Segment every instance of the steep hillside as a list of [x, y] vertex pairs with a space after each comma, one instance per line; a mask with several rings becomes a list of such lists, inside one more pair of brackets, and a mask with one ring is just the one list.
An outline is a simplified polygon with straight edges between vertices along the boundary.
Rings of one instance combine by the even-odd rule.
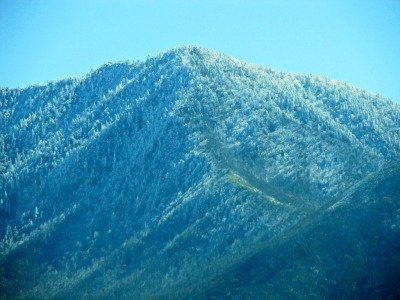
[[182, 47], [143, 62], [128, 62], [107, 64], [85, 76], [22, 89], [1, 89], [0, 94], [0, 167], [1, 174], [0, 227], [0, 261], [1, 291], [5, 296], [63, 298], [67, 297], [128, 296], [145, 297], [197, 282], [219, 272], [220, 268], [245, 257], [263, 243], [275, 239], [317, 213], [321, 207], [345, 196], [348, 190], [368, 175], [379, 170], [388, 162], [400, 159], [400, 108], [397, 104], [339, 82], [313, 76], [287, 74], [241, 62], [225, 55], [194, 47]]
[[262, 245], [245, 259], [240, 259], [218, 275], [202, 282], [195, 290], [183, 289], [184, 294], [175, 293], [184, 298], [190, 295], [196, 298], [224, 297], [234, 295], [239, 298], [274, 299], [278, 298], [291, 299], [295, 298], [318, 299], [358, 298], [363, 299], [398, 299], [400, 295], [400, 287], [398, 283], [400, 275], [400, 164], [394, 164], [378, 173], [368, 177], [355, 187], [341, 200], [327, 205], [312, 216], [304, 219], [299, 225], [287, 232], [284, 236]]

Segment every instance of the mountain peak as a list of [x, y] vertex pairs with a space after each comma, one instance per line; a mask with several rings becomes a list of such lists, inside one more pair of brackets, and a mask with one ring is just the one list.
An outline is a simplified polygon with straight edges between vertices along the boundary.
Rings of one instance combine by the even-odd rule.
[[214, 54], [214, 55], [218, 53], [210, 49], [192, 45], [184, 45], [178, 47], [172, 48], [160, 54], [160, 56], [168, 55], [174, 55], [182, 57], [191, 56], [205, 56]]
[[[169, 295], [179, 286], [187, 286], [230, 266], [233, 261], [244, 260], [262, 244], [275, 241], [295, 232], [303, 222], [313, 224], [323, 207], [336, 203], [367, 177], [400, 158], [400, 106], [364, 91], [322, 77], [288, 74], [245, 63], [223, 54], [199, 47], [186, 46], [170, 50], [143, 62], [121, 62], [105, 64], [86, 76], [23, 89], [2, 89], [0, 95], [0, 273], [0, 298], [57, 298], [94, 296], [99, 297], [130, 295], [134, 298], [155, 298], [162, 292]], [[377, 227], [373, 234], [387, 234]], [[385, 199], [394, 207], [398, 202]]]

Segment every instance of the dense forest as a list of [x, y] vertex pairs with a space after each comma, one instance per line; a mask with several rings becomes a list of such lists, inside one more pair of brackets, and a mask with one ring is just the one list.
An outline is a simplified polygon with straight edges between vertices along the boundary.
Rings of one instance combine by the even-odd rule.
[[342, 82], [312, 75], [290, 74], [246, 63], [210, 50], [194, 47], [181, 47], [142, 62], [108, 63], [84, 76], [21, 89], [0, 88], [0, 298], [170, 298], [237, 297], [314, 298], [397, 298], [400, 293], [393, 278], [399, 278], [400, 228], [400, 172], [400, 105]]

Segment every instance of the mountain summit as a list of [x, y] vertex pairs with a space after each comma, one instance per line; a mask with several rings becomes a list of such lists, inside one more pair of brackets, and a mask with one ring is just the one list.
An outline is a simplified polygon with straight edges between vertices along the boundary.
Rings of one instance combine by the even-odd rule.
[[[230, 297], [234, 295], [335, 298], [338, 286], [343, 295], [363, 297], [369, 293], [381, 297], [400, 295], [389, 275], [398, 274], [399, 209], [400, 197], [394, 190], [399, 180], [396, 161], [400, 160], [400, 106], [388, 100], [340, 82], [312, 75], [289, 74], [242, 62], [226, 55], [195, 47], [181, 47], [142, 62], [123, 62], [106, 64], [85, 76], [22, 89], [0, 88], [0, 292], [2, 297], [52, 298], [101, 297], [145, 298]], [[355, 262], [344, 259], [322, 239], [323, 234], [337, 243], [357, 242], [361, 247], [344, 248], [359, 265], [349, 268], [348, 282], [340, 281], [340, 272], [334, 272], [319, 260], [318, 269], [314, 261], [322, 259], [342, 269]], [[325, 250], [323, 256], [305, 242], [305, 255], [290, 247], [279, 257], [269, 256], [274, 250], [297, 241], [303, 236]], [[292, 288], [289, 296], [276, 266], [289, 272], [288, 280], [306, 283], [307, 289]], [[390, 266], [390, 274], [379, 268], [375, 277], [367, 273], [375, 259], [370, 250], [382, 256], [381, 264]], [[362, 230], [359, 235], [345, 234], [353, 221], [369, 226], [377, 241]], [[307, 277], [305, 270], [311, 266], [332, 276], [330, 284], [321, 284], [325, 277]], [[367, 219], [378, 214], [378, 210], [386, 214], [370, 224]], [[376, 244], [380, 237], [385, 247], [394, 247], [387, 253]], [[266, 266], [262, 275], [257, 280], [256, 271], [260, 265]], [[255, 286], [246, 282], [246, 278], [255, 278]], [[340, 213], [330, 216], [337, 206]], [[243, 276], [229, 277], [239, 271]], [[340, 228], [329, 222], [332, 217]], [[268, 288], [277, 282], [276, 290]]]

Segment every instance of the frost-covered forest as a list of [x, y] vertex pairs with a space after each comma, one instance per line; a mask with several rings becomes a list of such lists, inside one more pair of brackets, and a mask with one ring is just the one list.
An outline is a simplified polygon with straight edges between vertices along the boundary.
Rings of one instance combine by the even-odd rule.
[[[365, 185], [389, 164], [400, 160], [400, 105], [341, 82], [311, 75], [289, 74], [242, 62], [226, 55], [195, 47], [181, 47], [142, 62], [108, 63], [84, 76], [21, 89], [0, 88], [0, 297], [44, 298], [105, 297], [162, 298], [179, 290], [178, 298], [207, 285], [204, 278], [211, 278], [263, 248], [266, 243], [286, 235], [327, 207], [346, 199], [391, 199], [392, 216], [388, 213], [382, 221], [390, 223], [388, 236], [399, 237], [399, 197], [390, 188], [365, 198], [371, 190], [364, 187], [362, 195], [354, 198], [361, 181]], [[360, 281], [354, 279], [359, 295], [363, 295]], [[317, 290], [320, 296], [331, 295], [325, 290]], [[385, 182], [380, 176], [374, 182]], [[390, 180], [400, 182], [393, 174]], [[379, 235], [381, 231], [373, 229], [374, 234]]]

